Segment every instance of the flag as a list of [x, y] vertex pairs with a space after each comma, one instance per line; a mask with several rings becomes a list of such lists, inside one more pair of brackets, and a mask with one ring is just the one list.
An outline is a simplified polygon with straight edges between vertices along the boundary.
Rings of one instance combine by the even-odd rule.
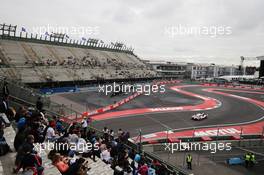
[[21, 30], [22, 32], [26, 32], [26, 30], [23, 26]]

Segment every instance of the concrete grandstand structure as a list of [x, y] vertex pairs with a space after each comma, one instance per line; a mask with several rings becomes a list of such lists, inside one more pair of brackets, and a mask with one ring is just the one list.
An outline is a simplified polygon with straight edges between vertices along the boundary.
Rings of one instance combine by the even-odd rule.
[[33, 83], [56, 82], [69, 82], [84, 81], [99, 80], [122, 79], [131, 79], [150, 78], [156, 75], [154, 71], [150, 69], [135, 55], [131, 51], [91, 47], [81, 45], [77, 45], [47, 41], [43, 41], [39, 39], [23, 38], [12, 36], [0, 35], [0, 65], [1, 67], [0, 76], [6, 77], [10, 79], [14, 79], [19, 80], [24, 83], [35, 84]]

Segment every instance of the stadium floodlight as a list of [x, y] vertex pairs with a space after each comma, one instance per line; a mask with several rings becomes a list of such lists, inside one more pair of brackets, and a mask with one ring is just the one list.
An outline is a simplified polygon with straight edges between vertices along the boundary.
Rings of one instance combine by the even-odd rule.
[[14, 26], [10, 24], [11, 25], [7, 25], [4, 23], [5, 24], [0, 24], [0, 29], [2, 37], [3, 36], [11, 36], [11, 33], [13, 37], [14, 35], [15, 37], [16, 31], [17, 26]]

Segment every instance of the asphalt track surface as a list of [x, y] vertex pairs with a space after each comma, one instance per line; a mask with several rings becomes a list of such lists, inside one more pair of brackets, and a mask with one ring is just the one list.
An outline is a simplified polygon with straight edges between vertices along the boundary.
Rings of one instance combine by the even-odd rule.
[[102, 92], [92, 91], [93, 92], [89, 92], [71, 93], [60, 94], [57, 96], [61, 96], [81, 105], [88, 106], [90, 107], [88, 108], [94, 108], [92, 109], [103, 107], [112, 104], [129, 96], [129, 94], [124, 94], [112, 97], [109, 96], [111, 95], [106, 95], [103, 93]]
[[[201, 121], [195, 121], [191, 120], [191, 116], [198, 112], [192, 111], [177, 112], [173, 111], [169, 112], [162, 112], [147, 114], [141, 114], [133, 116], [125, 116], [125, 117], [109, 119], [100, 121], [96, 121], [93, 125], [97, 128], [101, 129], [105, 126], [115, 130], [121, 128], [126, 131], [129, 131], [132, 137], [137, 136], [140, 129], [143, 135], [171, 129], [212, 125], [232, 124], [252, 121], [261, 118], [264, 114], [264, 110], [254, 104], [235, 98], [212, 93], [201, 90], [208, 87], [198, 87], [187, 87], [182, 89], [197, 94], [217, 99], [223, 104], [218, 108], [206, 111], [199, 111], [201, 112], [205, 112], [209, 115], [208, 119]], [[200, 99], [177, 93], [166, 88], [167, 93], [150, 97], [141, 96], [122, 106], [122, 110], [134, 108], [157, 107], [179, 106], [188, 104], [191, 105], [200, 103]], [[251, 98], [263, 101], [262, 95], [242, 92], [233, 92], [225, 91], [223, 92]]]
[[129, 109], [140, 108], [147, 107], [145, 108], [151, 107], [149, 108], [164, 107], [171, 107], [187, 105], [196, 105], [202, 103], [202, 100], [194, 97], [179, 93], [168, 88], [167, 87], [165, 93], [153, 93], [150, 95], [141, 95], [135, 99], [123, 105], [116, 109], [117, 110], [122, 110]]
[[[264, 101], [264, 91], [260, 92], [263, 94], [258, 94], [250, 93], [250, 90], [249, 93], [239, 92], [231, 91], [227, 91], [223, 89], [224, 90], [216, 90], [218, 91], [227, 93], [236, 95], [245, 97], [250, 98], [252, 98], [260, 101]], [[258, 92], [257, 90], [256, 92]]]

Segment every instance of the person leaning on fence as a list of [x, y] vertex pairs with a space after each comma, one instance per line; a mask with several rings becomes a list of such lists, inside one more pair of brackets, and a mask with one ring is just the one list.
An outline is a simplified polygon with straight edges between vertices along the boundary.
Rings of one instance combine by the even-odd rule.
[[9, 94], [8, 83], [4, 80], [3, 88], [2, 93], [4, 97], [9, 96]]
[[186, 158], [187, 168], [187, 169], [192, 170], [192, 157], [189, 153]]
[[3, 96], [3, 97], [0, 103], [0, 113], [4, 113], [4, 114], [8, 115], [9, 105], [9, 96]]
[[41, 97], [38, 97], [37, 101], [36, 102], [36, 109], [41, 112], [42, 112], [43, 108], [43, 103]]
[[244, 158], [245, 160], [245, 166], [248, 167], [249, 166], [250, 158], [250, 154], [248, 153], [246, 153]]

